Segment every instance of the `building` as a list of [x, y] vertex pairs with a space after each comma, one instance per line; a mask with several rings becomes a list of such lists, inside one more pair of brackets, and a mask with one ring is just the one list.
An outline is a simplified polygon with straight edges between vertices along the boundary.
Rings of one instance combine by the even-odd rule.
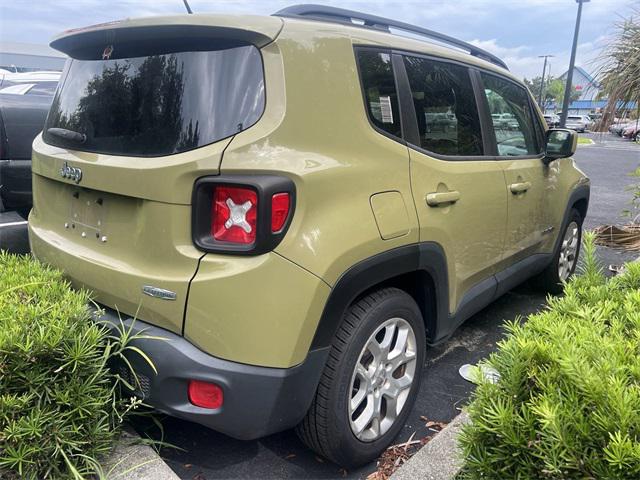
[[[600, 89], [598, 82], [587, 72], [582, 67], [574, 66], [572, 81], [573, 86], [580, 95], [578, 101], [592, 101], [596, 99]], [[566, 72], [557, 78], [565, 82], [566, 80], [568, 72]]]
[[[596, 79], [581, 67], [575, 66], [573, 71], [572, 82], [573, 86], [580, 95], [579, 99], [570, 103], [568, 110], [568, 115], [586, 115], [599, 113], [607, 106], [607, 99], [598, 98], [600, 91], [600, 86]], [[624, 110], [629, 111], [637, 109], [637, 102], [630, 102], [624, 105], [620, 101], [618, 105], [618, 110]], [[557, 111], [561, 109], [562, 105], [556, 105], [555, 102], [551, 102], [545, 105], [545, 111]], [[561, 81], [566, 81], [568, 71], [558, 77]]]
[[46, 45], [12, 42], [2, 42], [0, 45], [0, 69], [12, 72], [25, 72], [41, 70], [61, 71], [64, 65], [66, 59], [65, 55], [53, 49]]

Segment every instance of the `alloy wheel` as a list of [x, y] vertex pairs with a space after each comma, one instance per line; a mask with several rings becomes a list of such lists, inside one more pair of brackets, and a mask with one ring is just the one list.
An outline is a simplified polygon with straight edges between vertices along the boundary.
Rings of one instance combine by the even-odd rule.
[[577, 255], [579, 244], [579, 225], [573, 220], [567, 227], [561, 246], [558, 262], [558, 275], [560, 280], [564, 282], [567, 281], [574, 269], [577, 259]]
[[407, 399], [416, 374], [417, 355], [416, 348], [417, 343], [414, 331], [410, 324], [402, 318], [392, 318], [380, 325], [367, 341], [360, 354], [352, 375], [350, 395], [348, 401], [348, 413], [352, 432], [361, 441], [372, 442], [384, 435], [392, 426], [402, 411]]

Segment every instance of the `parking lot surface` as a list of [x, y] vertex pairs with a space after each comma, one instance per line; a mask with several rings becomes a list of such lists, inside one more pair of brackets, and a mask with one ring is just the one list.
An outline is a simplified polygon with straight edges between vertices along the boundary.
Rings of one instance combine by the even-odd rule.
[[[181, 478], [199, 480], [225, 478], [235, 479], [302, 478], [364, 478], [376, 468], [374, 463], [357, 470], [347, 472], [317, 457], [303, 446], [291, 430], [255, 441], [241, 442], [192, 423], [172, 418], [163, 418], [164, 441], [180, 449], [163, 448], [161, 453], [167, 463]], [[488, 355], [502, 335], [503, 321], [526, 316], [541, 309], [545, 303], [545, 297], [525, 284], [506, 295], [470, 319], [445, 344], [428, 349], [419, 396], [404, 428], [397, 438], [397, 443], [405, 441], [415, 434], [414, 440], [433, 434], [425, 425], [425, 419], [448, 422], [455, 416], [468, 399], [473, 387], [459, 376], [458, 369], [463, 363], [474, 363]], [[626, 187], [634, 182], [627, 174], [639, 166], [640, 158], [640, 146], [610, 135], [586, 135], [596, 140], [594, 145], [580, 147], [575, 156], [578, 166], [591, 177], [592, 187], [590, 207], [584, 226], [590, 230], [599, 225], [627, 221], [618, 215], [627, 205], [631, 197]], [[599, 247], [598, 255], [604, 265], [617, 264], [633, 259], [638, 255]], [[145, 421], [137, 425], [138, 431], [160, 438], [158, 432]]]

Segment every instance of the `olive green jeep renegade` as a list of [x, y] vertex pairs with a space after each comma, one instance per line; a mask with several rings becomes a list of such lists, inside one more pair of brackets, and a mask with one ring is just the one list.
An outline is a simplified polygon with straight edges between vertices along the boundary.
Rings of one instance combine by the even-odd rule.
[[133, 329], [167, 339], [138, 341], [157, 366], [157, 375], [139, 358], [130, 358], [140, 374], [136, 392], [159, 410], [241, 439], [252, 439], [293, 427], [305, 443], [320, 454], [346, 467], [361, 464], [377, 456], [399, 433], [418, 393], [426, 347], [446, 340], [463, 321], [524, 280], [534, 276], [555, 293], [574, 271], [589, 197], [589, 181], [571, 160], [577, 137], [567, 130], [549, 130], [530, 93], [494, 55], [448, 36], [379, 17], [333, 8], [305, 5], [285, 9], [273, 16], [186, 15], [127, 20], [65, 32], [50, 43], [69, 57], [42, 135], [35, 140], [33, 154], [34, 207], [28, 220], [33, 255], [64, 270], [74, 285], [92, 290], [104, 311], [103, 321], [116, 324], [120, 314]]

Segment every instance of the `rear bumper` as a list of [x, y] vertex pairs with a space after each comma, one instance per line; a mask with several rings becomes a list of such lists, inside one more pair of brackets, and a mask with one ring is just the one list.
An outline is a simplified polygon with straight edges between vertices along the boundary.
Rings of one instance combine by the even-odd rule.
[[[310, 351], [303, 363], [294, 367], [285, 369], [253, 366], [227, 361], [208, 355], [180, 336], [142, 321], [123, 317], [123, 324], [135, 333], [160, 339], [137, 339], [132, 342], [150, 357], [157, 371], [157, 375], [139, 355], [132, 353], [127, 355], [139, 378], [141, 387], [137, 394], [144, 398], [145, 402], [158, 410], [173, 416], [192, 421], [241, 440], [255, 439], [293, 427], [302, 420], [311, 403], [327, 357], [328, 349]], [[206, 409], [192, 405], [188, 399], [187, 388], [189, 379], [213, 382], [221, 386], [224, 393], [224, 402], [221, 408], [214, 410]], [[120, 322], [117, 312], [107, 309], [98, 320], [113, 329]]]

